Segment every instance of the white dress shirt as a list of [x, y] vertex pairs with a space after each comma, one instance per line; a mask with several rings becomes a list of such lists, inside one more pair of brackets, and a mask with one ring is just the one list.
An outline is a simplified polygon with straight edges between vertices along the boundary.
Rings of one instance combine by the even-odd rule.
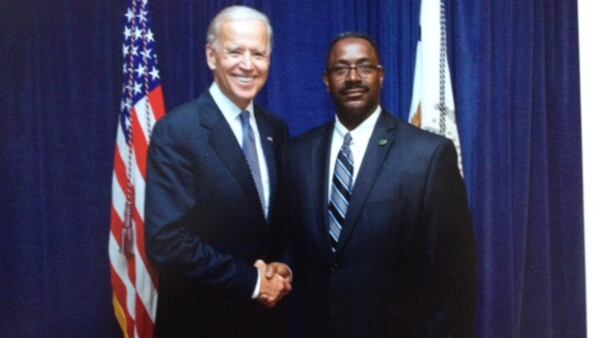
[[[243, 135], [240, 114], [243, 111], [238, 107], [227, 97], [223, 93], [214, 81], [209, 90], [209, 92], [229, 125], [241, 148], [243, 144]], [[253, 100], [244, 110], [249, 111], [249, 124], [255, 136], [256, 142], [255, 141], [259, 165], [263, 191], [263, 195], [265, 199], [263, 208], [264, 216], [268, 215], [269, 210], [270, 188], [269, 182], [268, 169], [264, 153], [261, 142], [261, 139], [254, 113]], [[252, 299], [256, 299], [259, 295], [261, 283], [261, 275], [259, 270], [258, 272], [257, 281], [252, 295]]]
[[[243, 135], [240, 114], [243, 111], [238, 107], [228, 98], [224, 95], [216, 83], [213, 82], [209, 90], [210, 93], [225, 118], [236, 138], [241, 148], [243, 144]], [[265, 200], [264, 211], [265, 218], [269, 211], [270, 189], [268, 169], [257, 124], [254, 112], [253, 102], [251, 102], [244, 110], [249, 111], [249, 124], [255, 136], [256, 142], [255, 141], [259, 164], [263, 194]]]
[[[352, 187], [353, 187], [357, 177], [370, 139], [378, 119], [381, 113], [381, 107], [377, 106], [376, 110], [365, 120], [353, 130], [350, 133], [352, 140], [350, 144], [350, 149], [352, 153], [354, 166], [353, 167], [353, 172]], [[343, 144], [344, 137], [348, 130], [340, 121], [336, 114], [335, 119], [335, 124], [330, 147], [330, 151], [328, 179], [329, 184], [328, 197], [331, 193], [331, 188], [335, 165], [338, 154]]]

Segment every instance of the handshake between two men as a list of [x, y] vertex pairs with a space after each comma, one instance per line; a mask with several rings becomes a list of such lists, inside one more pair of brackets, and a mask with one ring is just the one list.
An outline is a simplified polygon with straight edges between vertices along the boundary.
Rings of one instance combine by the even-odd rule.
[[278, 304], [280, 300], [291, 292], [292, 288], [292, 274], [290, 269], [286, 264], [278, 262], [265, 263], [263, 260], [259, 259], [253, 265], [259, 270], [261, 280], [259, 294], [257, 300], [261, 305], [267, 308], [272, 308]]

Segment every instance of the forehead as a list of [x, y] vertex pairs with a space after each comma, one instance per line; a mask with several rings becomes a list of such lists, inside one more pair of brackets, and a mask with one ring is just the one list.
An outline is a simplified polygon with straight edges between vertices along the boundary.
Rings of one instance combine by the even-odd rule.
[[239, 19], [235, 20], [228, 20], [223, 22], [221, 27], [219, 39], [221, 44], [227, 47], [232, 46], [244, 46], [256, 48], [266, 48], [268, 44], [268, 32], [266, 24], [262, 21], [255, 19]]
[[331, 52], [328, 59], [329, 63], [342, 62], [353, 62], [361, 60], [367, 60], [375, 62], [378, 62], [377, 54], [373, 46], [366, 40], [358, 38], [347, 38], [339, 41], [332, 47]]

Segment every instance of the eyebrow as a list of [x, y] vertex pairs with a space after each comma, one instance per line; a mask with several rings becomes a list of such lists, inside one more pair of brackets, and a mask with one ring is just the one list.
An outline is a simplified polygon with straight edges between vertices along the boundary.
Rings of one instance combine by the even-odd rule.
[[247, 48], [243, 46], [236, 45], [232, 46], [225, 47], [226, 52], [232, 52], [245, 50], [247, 49], [254, 53], [255, 52], [264, 53], [262, 54], [267, 54], [267, 48]]
[[[374, 61], [367, 57], [363, 57], [365, 58], [361, 58], [356, 61], [355, 64], [362, 64], [362, 63]], [[343, 63], [346, 64], [351, 64], [351, 62], [347, 60], [343, 59], [342, 59], [334, 62], [332, 63], [335, 64]], [[377, 62], [376, 60], [375, 62]]]

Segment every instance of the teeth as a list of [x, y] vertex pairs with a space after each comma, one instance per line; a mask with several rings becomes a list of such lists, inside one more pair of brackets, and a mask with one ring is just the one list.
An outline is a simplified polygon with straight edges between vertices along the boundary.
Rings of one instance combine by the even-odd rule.
[[236, 79], [241, 82], [244, 83], [249, 83], [251, 82], [253, 78], [252, 77], [240, 76], [236, 76]]

